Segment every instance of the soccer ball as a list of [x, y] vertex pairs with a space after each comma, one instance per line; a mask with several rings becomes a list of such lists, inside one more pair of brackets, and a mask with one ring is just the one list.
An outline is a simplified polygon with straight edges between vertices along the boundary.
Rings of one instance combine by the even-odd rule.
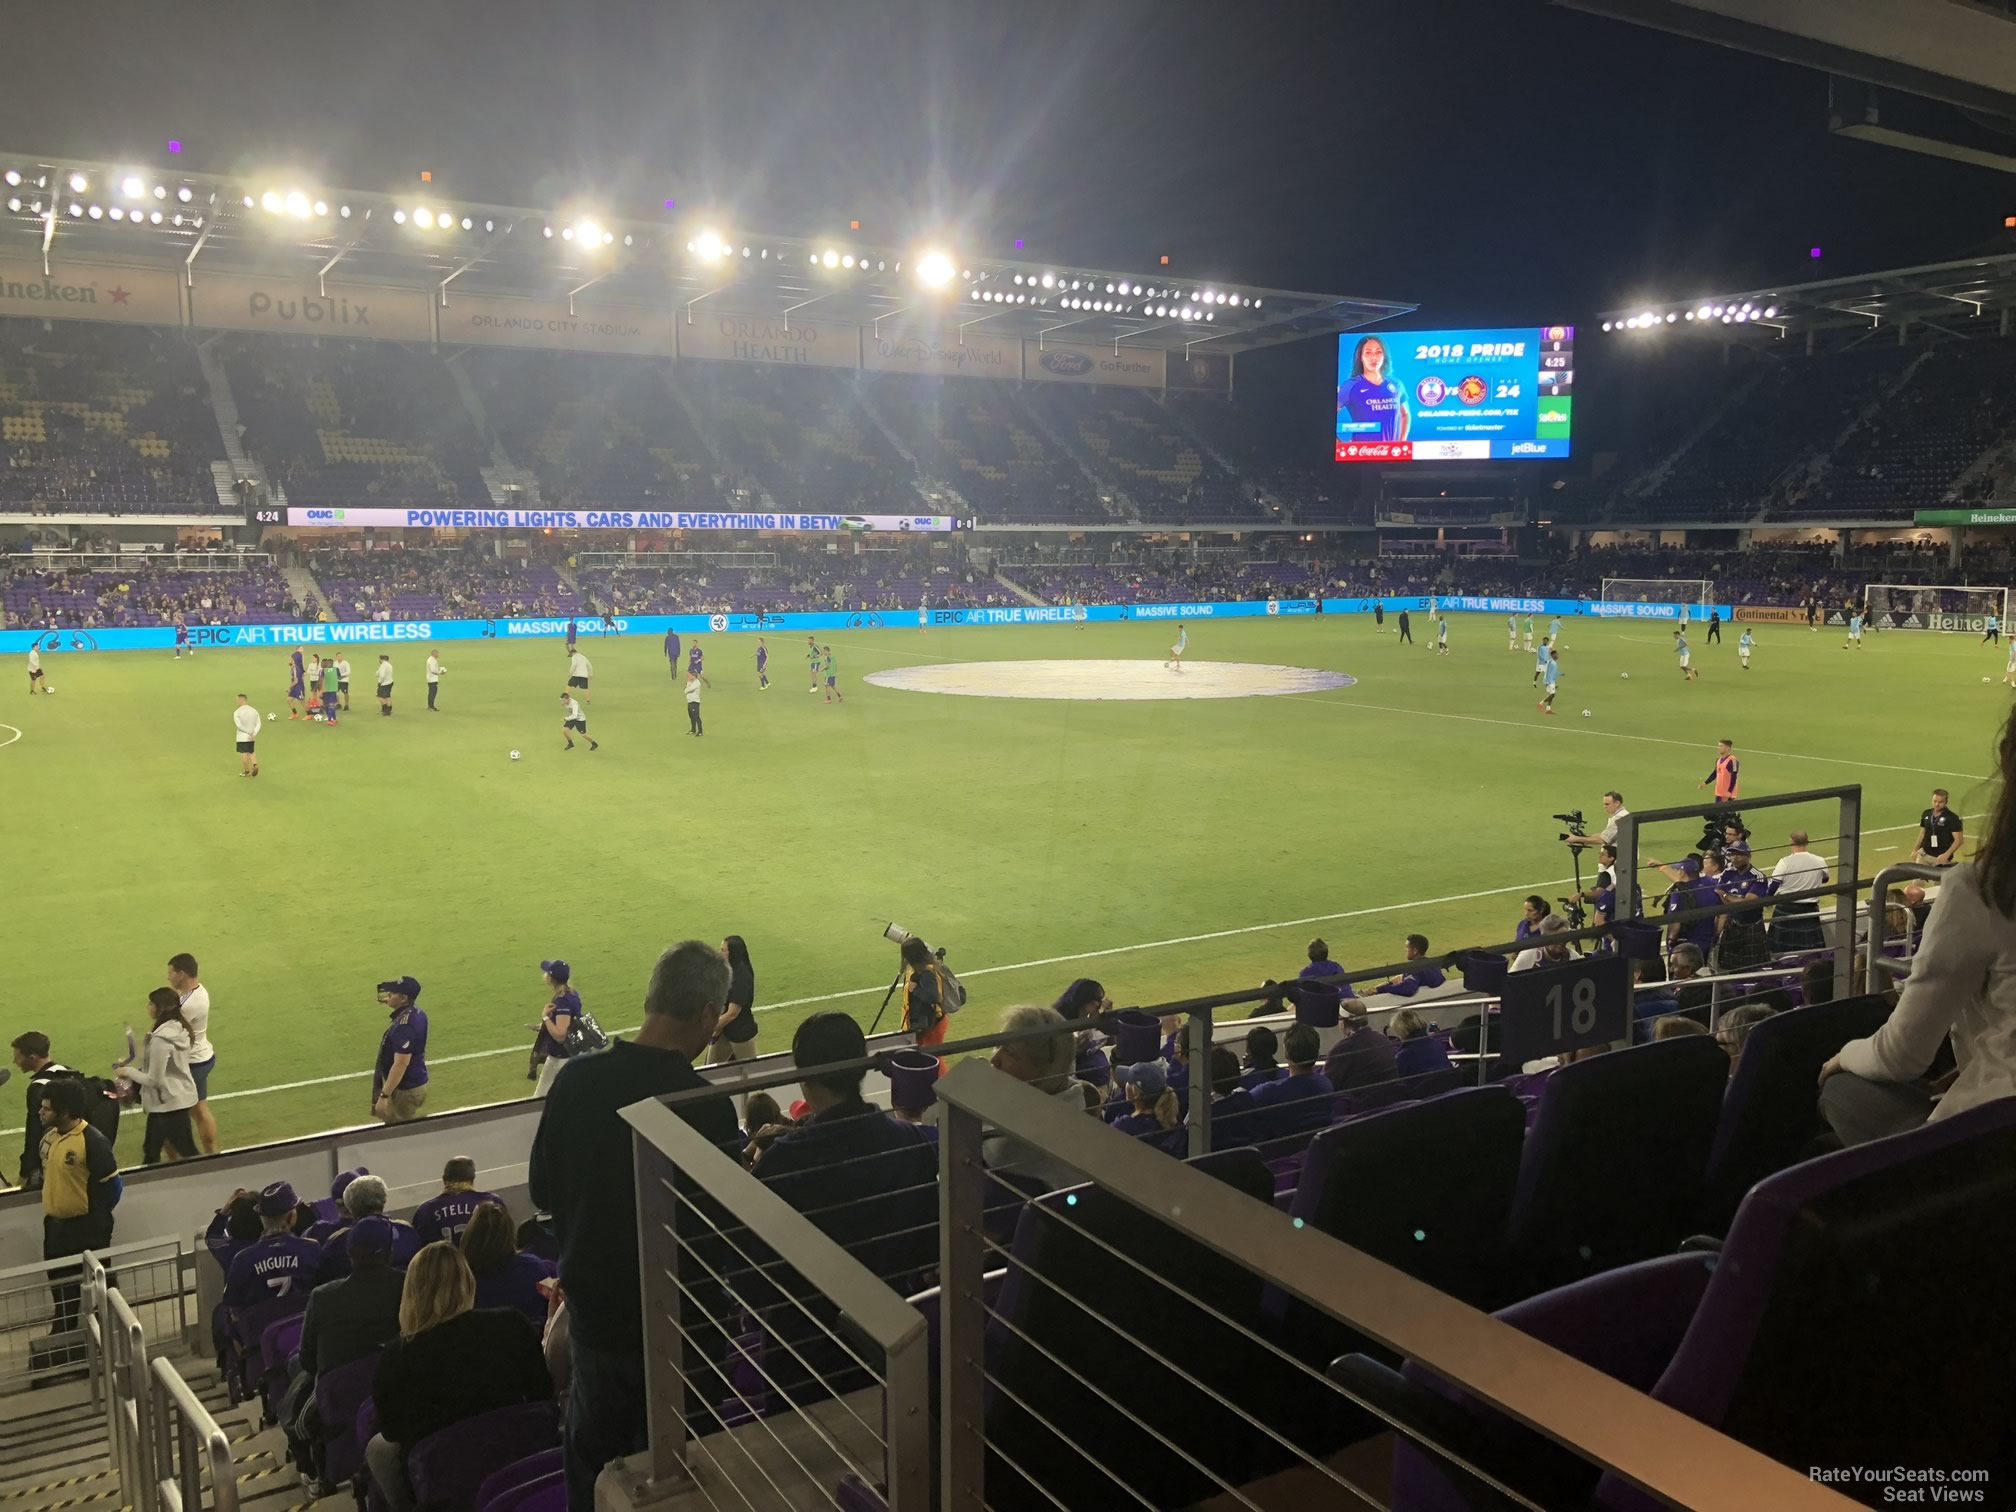
[[514, 749], [509, 752], [509, 759], [514, 762], [520, 760], [521, 754], [519, 750]]
[[1983, 676], [1981, 680], [1984, 684], [1990, 682], [1991, 680], [1988, 676]]
[[1630, 675], [1628, 671], [1621, 673], [1622, 679], [1628, 680]]
[[1582, 712], [1582, 716], [1586, 719], [1592, 717], [1592, 711], [1588, 709], [1584, 709]]
[[52, 694], [57, 690], [50, 684], [45, 684], [44, 692], [48, 694]]

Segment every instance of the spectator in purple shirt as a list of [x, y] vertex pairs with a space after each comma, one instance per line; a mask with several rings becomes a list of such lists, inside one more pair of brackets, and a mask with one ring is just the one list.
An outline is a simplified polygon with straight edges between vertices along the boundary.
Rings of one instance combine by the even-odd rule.
[[308, 1293], [323, 1253], [319, 1245], [293, 1233], [297, 1201], [293, 1187], [284, 1181], [267, 1186], [259, 1195], [256, 1205], [263, 1229], [260, 1238], [242, 1250], [233, 1261], [226, 1282], [223, 1300], [227, 1309], [242, 1310], [257, 1304]]
[[1410, 1009], [1404, 1009], [1394, 1015], [1387, 1031], [1397, 1043], [1395, 1051], [1395, 1071], [1402, 1078], [1410, 1078], [1451, 1068], [1446, 1046], [1431, 1034], [1427, 1021], [1418, 1013]]
[[1218, 1045], [1212, 1052], [1211, 1144], [1214, 1150], [1252, 1144], [1262, 1137], [1254, 1094], [1242, 1084], [1239, 1058], [1228, 1048]]
[[[322, 1254], [316, 1285], [350, 1274], [349, 1236], [356, 1223], [366, 1217], [383, 1217], [388, 1198], [388, 1187], [382, 1178], [368, 1174], [356, 1177], [346, 1186], [343, 1203], [347, 1218], [322, 1240]], [[388, 1220], [393, 1230], [392, 1264], [394, 1269], [403, 1270], [422, 1246], [411, 1224], [397, 1220]]]
[[1298, 973], [1301, 980], [1318, 980], [1345, 975], [1345, 971], [1341, 964], [1331, 960], [1327, 942], [1319, 937], [1312, 940], [1307, 947], [1308, 964]]
[[1170, 1086], [1165, 1064], [1160, 1061], [1149, 1061], [1133, 1065], [1114, 1068], [1114, 1080], [1128, 1095], [1131, 1111], [1113, 1120], [1111, 1128], [1173, 1154], [1181, 1154], [1181, 1146], [1171, 1142], [1171, 1134], [1177, 1142], [1184, 1137], [1179, 1127], [1180, 1117], [1176, 1093]]
[[1332, 1047], [1325, 1061], [1324, 1073], [1338, 1092], [1391, 1080], [1396, 1074], [1396, 1050], [1392, 1040], [1369, 1024], [1365, 1017], [1353, 1015], [1345, 1021], [1340, 1037]]
[[[358, 1176], [368, 1174], [368, 1169], [362, 1167], [341, 1172], [332, 1182], [329, 1197], [315, 1200], [311, 1205], [318, 1228], [332, 1227], [342, 1222], [345, 1216], [342, 1206], [342, 1197], [349, 1183]], [[311, 1229], [308, 1237], [319, 1239], [323, 1236]]]
[[476, 1189], [477, 1168], [473, 1158], [458, 1155], [446, 1161], [442, 1174], [443, 1190], [420, 1204], [413, 1213], [412, 1228], [421, 1244], [443, 1240], [456, 1245], [476, 1209], [484, 1203], [503, 1204], [494, 1194]]
[[1539, 933], [1541, 922], [1551, 914], [1551, 906], [1545, 898], [1539, 895], [1529, 895], [1522, 903], [1522, 916], [1517, 925], [1514, 938], [1521, 943], [1533, 941]]
[[217, 1261], [227, 1278], [237, 1255], [260, 1238], [263, 1228], [258, 1211], [258, 1194], [240, 1189], [234, 1192], [226, 1205], [217, 1210], [205, 1234], [206, 1249]]
[[1249, 1030], [1245, 1042], [1244, 1073], [1241, 1078], [1242, 1085], [1250, 1091], [1278, 1079], [1283, 1072], [1275, 1059], [1280, 1043], [1274, 1031], [1262, 1025]]
[[493, 1197], [477, 1205], [459, 1237], [459, 1247], [476, 1281], [475, 1305], [479, 1308], [511, 1308], [543, 1327], [549, 1308], [541, 1283], [554, 1276], [554, 1267], [546, 1261], [517, 1249], [515, 1228], [503, 1204]]
[[1390, 995], [1410, 997], [1423, 989], [1440, 988], [1446, 981], [1444, 973], [1426, 960], [1430, 943], [1425, 935], [1409, 934], [1405, 941], [1405, 960], [1411, 964], [1409, 969], [1379, 987], [1377, 991]]
[[1316, 1066], [1320, 1053], [1320, 1036], [1314, 1028], [1299, 1023], [1288, 1030], [1282, 1041], [1288, 1064], [1287, 1076], [1253, 1089], [1262, 1137], [1275, 1139], [1324, 1128], [1332, 1121], [1332, 1083]]

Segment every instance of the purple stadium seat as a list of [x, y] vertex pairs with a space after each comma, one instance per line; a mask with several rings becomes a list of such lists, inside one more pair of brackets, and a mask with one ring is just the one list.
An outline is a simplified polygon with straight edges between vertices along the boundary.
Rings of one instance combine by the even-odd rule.
[[366, 1394], [357, 1410], [353, 1435], [357, 1460], [356, 1474], [364, 1489], [362, 1512], [389, 1512], [389, 1507], [375, 1481], [364, 1467], [364, 1448], [377, 1433], [378, 1421], [374, 1401]]
[[[376, 1353], [317, 1374], [315, 1388], [316, 1413], [322, 1425], [323, 1478], [338, 1484], [349, 1480], [363, 1467], [363, 1450], [369, 1436], [357, 1437], [363, 1409], [370, 1405], [370, 1394], [380, 1355]], [[375, 1410], [370, 1418], [375, 1432]]]
[[1794, 1163], [1824, 1129], [1813, 1093], [1820, 1067], [1848, 1041], [1872, 1034], [1887, 1020], [1891, 1005], [1881, 996], [1865, 996], [1776, 1014], [1755, 1025], [1745, 1040], [1736, 1070], [1730, 1081], [1707, 1166], [1698, 1226], [1707, 1233], [1724, 1234], [1744, 1194], [1757, 1182]]
[[528, 1447], [553, 1448], [559, 1444], [559, 1416], [553, 1403], [524, 1403], [487, 1412], [440, 1430], [408, 1448], [405, 1467], [419, 1506], [429, 1512], [477, 1512], [476, 1497], [486, 1478], [495, 1470], [518, 1459]]
[[[1582, 1280], [1507, 1308], [1498, 1317], [1788, 1466], [1967, 1465], [1992, 1485], [2016, 1483], [2016, 1352], [2016, 1292], [1995, 1280], [2016, 1238], [2016, 1098], [2004, 1098], [1914, 1131], [1802, 1163], [1759, 1182], [1743, 1200], [1720, 1255], [1667, 1255]], [[1333, 1364], [1332, 1376], [1546, 1507], [1648, 1512], [1645, 1495], [1513, 1426], [1410, 1364], [1403, 1375], [1362, 1355]], [[1404, 1437], [1396, 1451], [1392, 1506], [1400, 1512], [1446, 1512], [1477, 1505], [1478, 1492]], [[1872, 1483], [1843, 1492], [1877, 1506], [1885, 1488]], [[1910, 1391], [1883, 1391], [1884, 1381], [1910, 1381]]]
[[1671, 1250], [1691, 1231], [1728, 1076], [1727, 1058], [1712, 1038], [1690, 1036], [1618, 1050], [1558, 1067], [1549, 1076], [1524, 1150], [1508, 1233], [1524, 1295]]
[[305, 1311], [272, 1322], [261, 1332], [259, 1349], [259, 1381], [267, 1422], [278, 1422], [280, 1403], [290, 1379], [289, 1360], [298, 1348], [305, 1319]]
[[480, 1512], [517, 1512], [531, 1496], [551, 1484], [564, 1483], [563, 1449], [554, 1447], [517, 1460], [493, 1472], [485, 1478], [477, 1492], [473, 1505]]
[[230, 1315], [231, 1336], [235, 1346], [230, 1364], [229, 1385], [233, 1402], [249, 1399], [257, 1390], [264, 1373], [263, 1341], [267, 1330], [274, 1325], [305, 1312], [307, 1293], [303, 1293], [256, 1304]]

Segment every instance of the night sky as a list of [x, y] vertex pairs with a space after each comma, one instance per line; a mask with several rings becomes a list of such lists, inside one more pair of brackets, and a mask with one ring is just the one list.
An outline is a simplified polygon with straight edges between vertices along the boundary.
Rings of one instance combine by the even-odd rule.
[[35, 65], [12, 68], [0, 104], [0, 143], [37, 152], [161, 164], [171, 135], [195, 170], [272, 172], [358, 189], [412, 188], [424, 166], [441, 195], [659, 217], [667, 196], [723, 225], [802, 234], [841, 232], [858, 217], [864, 238], [905, 246], [934, 233], [962, 249], [1012, 253], [1147, 270], [1166, 252], [1180, 275], [1420, 301], [1425, 323], [1519, 325], [1586, 317], [1626, 303], [1951, 258], [1996, 244], [2016, 191], [2002, 175], [1827, 135], [1822, 75], [1524, 0], [1226, 5], [1183, 0], [1023, 0], [1017, 4], [743, 0], [732, 4], [431, 0], [333, 5], [78, 0], [35, 16]]

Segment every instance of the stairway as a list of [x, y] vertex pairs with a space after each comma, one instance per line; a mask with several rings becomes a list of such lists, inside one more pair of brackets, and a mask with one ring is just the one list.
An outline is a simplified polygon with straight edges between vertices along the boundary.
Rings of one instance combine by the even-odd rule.
[[1009, 577], [1004, 572], [998, 571], [994, 575], [994, 580], [1007, 590], [1029, 604], [1039, 606], [1046, 606], [1048, 602]]
[[262, 465], [245, 451], [240, 434], [240, 418], [227, 372], [215, 349], [215, 337], [196, 343], [198, 362], [205, 377], [211, 407], [218, 424], [226, 462], [212, 464], [213, 481], [218, 491], [219, 503], [229, 512], [237, 513], [240, 508], [233, 486], [238, 479], [248, 478], [260, 484], [270, 505], [284, 509], [288, 506], [284, 489], [266, 475]]
[[[705, 447], [713, 463], [715, 482], [724, 489], [728, 486], [730, 469], [712, 426], [679, 381], [675, 367], [667, 367], [663, 379], [667, 394], [685, 415], [694, 433]], [[747, 492], [753, 496], [751, 502], [765, 511], [775, 511], [778, 507], [775, 498], [752, 477], [747, 480]]]
[[307, 568], [299, 566], [284, 567], [282, 571], [297, 604], [305, 605], [311, 596], [326, 609], [330, 608], [328, 598]]
[[1065, 435], [1049, 422], [1039, 409], [1017, 392], [1015, 396], [1020, 415], [1034, 431], [1072, 462], [1088, 481], [1110, 519], [1125, 522], [1140, 522], [1140, 512], [1131, 497], [1114, 481], [1099, 474], [1089, 451], [1078, 438]]

